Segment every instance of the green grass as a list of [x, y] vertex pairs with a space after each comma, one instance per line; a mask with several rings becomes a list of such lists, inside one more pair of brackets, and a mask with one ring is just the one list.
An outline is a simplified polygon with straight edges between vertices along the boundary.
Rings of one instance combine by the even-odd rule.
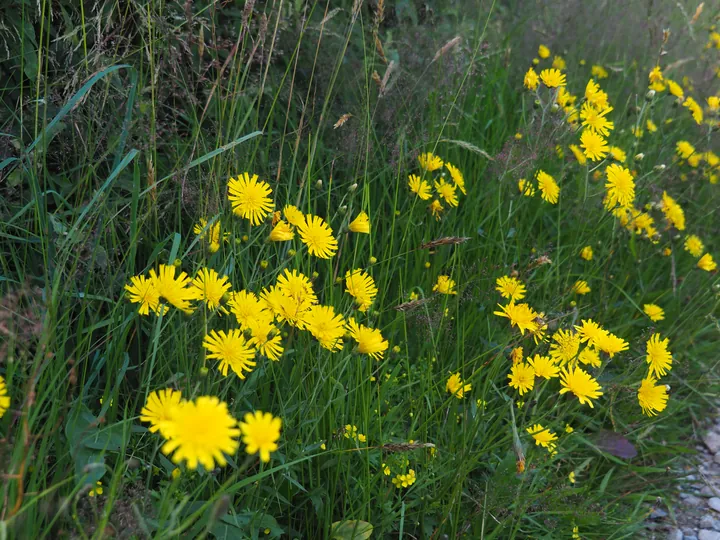
[[[687, 231], [667, 229], [657, 206], [650, 210], [660, 233], [658, 244], [628, 232], [602, 206], [604, 179], [592, 179], [598, 163], [579, 167], [567, 147], [579, 139], [550, 107], [522, 88], [522, 77], [540, 42], [559, 52], [570, 37], [530, 29], [552, 28], [556, 16], [544, 9], [519, 15], [517, 5], [469, 2], [455, 8], [419, 9], [408, 1], [386, 8], [386, 21], [378, 27], [371, 7], [292, 2], [277, 8], [188, 5], [156, 1], [65, 6], [23, 4], [6, 17], [17, 29], [4, 70], [0, 205], [0, 373], [7, 383], [12, 405], [0, 420], [0, 537], [123, 537], [327, 538], [336, 522], [371, 522], [374, 537], [565, 538], [577, 525], [584, 538], [635, 537], [652, 506], [665, 504], [694, 445], [694, 433], [717, 395], [718, 273], [702, 272], [682, 246], [685, 232], [699, 235], [717, 259], [719, 186], [709, 183], [706, 163], [695, 170], [674, 158], [676, 141], [686, 139], [700, 151], [717, 149], [716, 132], [695, 121], [665, 93], [646, 103], [647, 73], [657, 58], [656, 42], [631, 47], [636, 35], [565, 51], [569, 90], [581, 96], [594, 62], [616, 68], [600, 84], [610, 95], [616, 127], [609, 142], [627, 151], [627, 167], [636, 171], [636, 206], [657, 205], [664, 189], [685, 208]], [[235, 289], [261, 292], [287, 267], [311, 276], [320, 302], [381, 331], [391, 348], [379, 362], [346, 347], [330, 354], [307, 333], [283, 327], [284, 356], [276, 363], [262, 357], [247, 380], [221, 376], [200, 345], [207, 330], [236, 328], [235, 320], [199, 309], [190, 316], [172, 308], [164, 317], [141, 317], [122, 291], [130, 277], [176, 261], [191, 277], [202, 266], [227, 274]], [[507, 383], [512, 348], [522, 344], [527, 357], [546, 350], [493, 314], [501, 302], [494, 280], [515, 271], [528, 287], [527, 301], [548, 320], [549, 334], [590, 317], [630, 343], [630, 349], [592, 370], [605, 392], [592, 409], [559, 392], [558, 381], [540, 382], [522, 400]], [[267, 465], [240, 449], [221, 470], [172, 473], [176, 466], [161, 452], [163, 440], [138, 419], [149, 391], [178, 388], [186, 398], [216, 394], [238, 420], [250, 410], [270, 411], [284, 421], [279, 448]], [[327, 219], [337, 236], [340, 251], [330, 261], [311, 257], [298, 239], [288, 243], [267, 243], [270, 223], [255, 227], [232, 215], [225, 191], [229, 176], [255, 172], [271, 184], [277, 210], [289, 203]], [[407, 188], [407, 174], [419, 172], [416, 155], [433, 151], [462, 170], [469, 192], [437, 222]], [[689, 33], [688, 20], [672, 10], [673, 46], [662, 67], [692, 54], [692, 60], [667, 72], [679, 83], [685, 73], [693, 77], [697, 102], [717, 91], [717, 81], [696, 74], [719, 60], [718, 50], [701, 51], [714, 13], [704, 13]], [[635, 392], [646, 372], [645, 342], [655, 330], [669, 339], [675, 367], [662, 381], [671, 387], [668, 408], [656, 417], [642, 416]], [[367, 269], [380, 292], [367, 315], [358, 315], [338, 278], [354, 267]], [[540, 169], [552, 174], [562, 188], [558, 205], [519, 195], [516, 182]], [[200, 218], [219, 221], [230, 238], [214, 255], [192, 230]], [[525, 428], [538, 422], [559, 434], [558, 455], [534, 445]], [[457, 371], [473, 388], [462, 401], [445, 392], [446, 378]], [[608, 451], [613, 431], [633, 444], [638, 456], [625, 460]], [[347, 225], [362, 209], [371, 216], [370, 236], [348, 233]], [[457, 281], [457, 296], [437, 295], [431, 289], [442, 273]], [[415, 469], [418, 481], [407, 489], [395, 489], [391, 477]], [[652, 301], [665, 309], [665, 320], [652, 324], [641, 308]], [[660, 130], [637, 140], [629, 130], [652, 118]], [[422, 244], [447, 236], [468, 237], [460, 244], [423, 249]], [[428, 301], [408, 311], [395, 310], [414, 292]], [[367, 444], [342, 437], [348, 423], [367, 436]], [[579, 297], [570, 291], [578, 278], [588, 281], [592, 293]], [[382, 80], [391, 61], [395, 64], [381, 97], [373, 72]], [[587, 244], [595, 249], [593, 261], [583, 261], [578, 253]], [[432, 59], [457, 34], [462, 43]], [[102, 482], [103, 495], [87, 496], [95, 481]], [[517, 473], [518, 451], [525, 456], [525, 473]], [[354, 115], [340, 128], [332, 126], [346, 112]], [[374, 43], [376, 29], [387, 62]]]

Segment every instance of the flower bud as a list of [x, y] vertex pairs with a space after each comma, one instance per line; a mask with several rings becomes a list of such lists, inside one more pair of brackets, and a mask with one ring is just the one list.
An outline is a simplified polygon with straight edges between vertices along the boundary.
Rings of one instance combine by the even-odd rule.
[[353, 192], [357, 190], [358, 186], [358, 184], [357, 183], [353, 183], [349, 188], [349, 191]]
[[173, 261], [173, 265], [177, 268], [181, 267], [182, 263], [182, 261], [178, 258], [177, 258]]
[[376, 264], [377, 262], [377, 258], [373, 256], [371, 256], [369, 260], [369, 263], [372, 264]]
[[643, 160], [645, 156], [644, 153], [639, 153], [634, 157], [635, 161], [641, 161]]
[[269, 264], [270, 263], [266, 260], [262, 260], [260, 263], [260, 268], [264, 270], [268, 268]]
[[296, 250], [294, 249], [289, 249], [288, 252], [288, 256], [290, 257], [294, 257], [296, 254]]
[[322, 189], [323, 185], [323, 183], [322, 179], [318, 179], [316, 183], [316, 188], [318, 189]]
[[648, 90], [645, 96], [645, 100], [648, 102], [652, 101], [655, 96], [656, 92], [655, 90], [651, 89], [649, 90]]

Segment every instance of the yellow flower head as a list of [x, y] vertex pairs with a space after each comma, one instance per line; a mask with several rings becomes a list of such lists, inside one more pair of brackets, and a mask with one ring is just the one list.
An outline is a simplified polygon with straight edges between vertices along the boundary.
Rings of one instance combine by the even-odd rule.
[[566, 69], [566, 61], [560, 56], [555, 56], [553, 60], [552, 67], [561, 71]]
[[659, 321], [664, 320], [665, 316], [664, 311], [661, 307], [655, 304], [646, 304], [642, 307], [644, 312], [654, 323]]
[[294, 299], [300, 302], [308, 302], [311, 304], [317, 304], [318, 300], [311, 283], [310, 279], [303, 274], [294, 269], [292, 271], [285, 269], [283, 273], [277, 279], [277, 288], [286, 296]]
[[273, 209], [273, 203], [270, 197], [272, 190], [266, 182], [262, 181], [258, 181], [258, 175], [250, 175], [246, 172], [235, 178], [230, 178], [228, 186], [228, 198], [230, 202], [234, 213], [240, 217], [249, 220], [251, 225], [259, 225]]
[[681, 231], [685, 230], [685, 218], [683, 209], [677, 202], [664, 191], [662, 198], [662, 203], [661, 208], [668, 223]]
[[308, 248], [308, 252], [312, 255], [324, 259], [328, 259], [333, 257], [337, 251], [338, 247], [337, 240], [334, 238], [332, 229], [325, 222], [321, 217], [311, 215], [307, 215], [300, 226], [298, 226], [300, 239]]
[[556, 204], [559, 198], [560, 188], [553, 177], [541, 170], [539, 170], [536, 175], [538, 186], [541, 192], [542, 199], [552, 204]]
[[550, 54], [550, 49], [546, 46], [541, 44], [538, 48], [538, 55], [541, 59], [545, 59], [549, 58]]
[[629, 345], [625, 340], [609, 332], [607, 332], [600, 337], [597, 347], [604, 352], [611, 358], [618, 353], [628, 349]]
[[631, 206], [635, 199], [635, 182], [629, 170], [617, 164], [611, 164], [606, 168], [607, 181], [605, 185], [607, 192], [605, 203], [606, 208], [612, 209], [618, 206], [623, 207]]
[[548, 379], [554, 378], [559, 376], [559, 369], [554, 360], [547, 356], [536, 354], [532, 359], [528, 359], [528, 363], [534, 370], [536, 376]]
[[274, 314], [278, 321], [287, 323], [300, 329], [305, 329], [305, 321], [304, 319], [313, 303], [310, 297], [288, 296], [279, 286], [272, 286], [262, 290], [260, 296], [260, 302], [269, 310]]
[[586, 128], [582, 133], [580, 139], [581, 146], [584, 150], [585, 156], [589, 159], [596, 161], [604, 159], [607, 155], [609, 150], [606, 140], [599, 134]]
[[421, 200], [428, 200], [431, 196], [431, 188], [430, 184], [426, 181], [421, 179], [418, 175], [411, 174], [408, 178], [408, 185], [411, 191], [417, 195]]
[[688, 96], [683, 103], [683, 107], [687, 108], [698, 125], [702, 124], [703, 118], [703, 111], [699, 104], [695, 101], [692, 97]]
[[268, 309], [265, 305], [259, 301], [255, 293], [242, 290], [242, 291], [229, 293], [229, 298], [227, 303], [230, 310], [235, 316], [241, 328], [245, 328], [249, 321], [258, 316], [262, 311]]
[[160, 266], [157, 274], [154, 269], [150, 269], [150, 279], [152, 286], [159, 295], [160, 298], [167, 300], [167, 302], [184, 312], [191, 313], [194, 308], [190, 305], [190, 301], [197, 299], [197, 288], [189, 287], [190, 283], [190, 279], [185, 272], [182, 272], [175, 278], [175, 271], [176, 269], [174, 265], [160, 265]]
[[661, 412], [666, 408], [668, 399], [667, 387], [663, 384], [656, 384], [658, 379], [649, 374], [642, 382], [637, 394], [639, 403], [643, 413], [649, 416], [655, 416], [657, 412]]
[[591, 261], [593, 258], [593, 251], [592, 247], [590, 245], [583, 247], [580, 253], [581, 258], [582, 258], [587, 261]]
[[655, 66], [649, 73], [648, 78], [650, 84], [664, 81], [664, 79], [661, 68], [659, 66]]
[[218, 252], [222, 239], [226, 242], [229, 240], [229, 233], [221, 234], [221, 226], [219, 220], [210, 226], [208, 228], [208, 221], [202, 218], [201, 217], [198, 224], [195, 224], [193, 228], [193, 233], [197, 235], [202, 235], [203, 240], [207, 243], [209, 251], [212, 253]]
[[434, 285], [432, 290], [438, 292], [442, 294], [451, 295], [458, 294], [455, 290], [456, 282], [446, 275], [439, 275], [436, 284]]
[[188, 469], [196, 469], [200, 463], [206, 471], [213, 471], [216, 463], [220, 466], [225, 466], [227, 462], [225, 455], [234, 455], [239, 446], [237, 438], [240, 433], [236, 421], [229, 412], [226, 404], [214, 396], [200, 396], [193, 402], [182, 401], [175, 408], [167, 428], [169, 440], [162, 446], [162, 452], [172, 456], [172, 461], [177, 464], [185, 461]]
[[508, 276], [503, 276], [496, 279], [496, 289], [501, 295], [504, 298], [510, 299], [512, 301], [517, 301], [523, 299], [526, 293], [526, 287], [521, 281], [516, 278]]
[[577, 280], [573, 286], [572, 290], [575, 294], [582, 295], [588, 294], [591, 290], [586, 280]]
[[531, 66], [526, 73], [524, 77], [524, 81], [523, 82], [525, 87], [529, 90], [534, 91], [538, 88], [539, 84], [539, 76]]
[[581, 364], [585, 365], [589, 365], [593, 367], [601, 367], [601, 362], [599, 354], [597, 350], [591, 347], [585, 347], [578, 356], [578, 360]]
[[646, 343], [646, 361], [649, 365], [649, 373], [657, 377], [665, 376], [672, 368], [672, 355], [668, 349], [669, 341], [669, 337], [662, 340], [660, 334], [654, 333]]
[[683, 159], [687, 159], [696, 152], [694, 146], [687, 141], [681, 140], [676, 143], [676, 153]]
[[343, 346], [343, 337], [345, 333], [345, 321], [342, 315], [335, 313], [333, 306], [326, 306], [316, 305], [307, 310], [305, 314], [304, 321], [306, 328], [319, 342], [322, 347], [331, 351], [340, 350]]
[[530, 197], [534, 196], [536, 192], [534, 187], [531, 182], [521, 178], [518, 182], [518, 189], [522, 195]]
[[0, 419], [10, 407], [10, 398], [8, 394], [7, 386], [4, 378], [0, 375]]
[[128, 293], [128, 298], [130, 302], [140, 304], [137, 311], [141, 315], [149, 315], [149, 311], [151, 310], [159, 314], [161, 310], [167, 311], [167, 306], [160, 306], [160, 294], [155, 287], [153, 281], [141, 275], [131, 277], [131, 283], [125, 285], [125, 289]]
[[427, 153], [422, 153], [418, 156], [418, 160], [421, 168], [429, 172], [432, 172], [441, 168], [444, 164], [443, 160], [439, 157], [430, 152], [425, 152]]
[[459, 373], [453, 373], [449, 378], [446, 383], [446, 391], [454, 396], [459, 399], [461, 399], [466, 395], [464, 394], [472, 389], [472, 385], [469, 383], [465, 384], [461, 377]]
[[223, 297], [232, 287], [226, 275], [221, 277], [214, 269], [201, 268], [191, 284], [196, 290], [196, 298], [206, 303], [208, 309], [213, 310], [219, 308]]
[[551, 68], [542, 70], [540, 74], [540, 78], [542, 82], [546, 87], [550, 88], [554, 88], [561, 87], [566, 85], [566, 75], [557, 69]]
[[649, 133], [655, 133], [658, 129], [655, 123], [650, 119], [649, 118], [646, 122], [646, 128]]
[[369, 234], [370, 232], [370, 222], [368, 214], [364, 212], [360, 212], [357, 216], [349, 225], [349, 230], [354, 233]]
[[539, 314], [533, 310], [527, 303], [516, 304], [512, 301], [505, 306], [498, 304], [501, 310], [492, 313], [498, 316], [508, 318], [512, 326], [517, 326], [523, 336], [526, 330], [532, 332], [536, 331], [538, 324], [536, 320]]
[[705, 271], [710, 272], [716, 270], [717, 264], [710, 253], [706, 253], [698, 260], [697, 267]]
[[523, 347], [516, 347], [512, 349], [510, 356], [513, 364], [516, 364], [522, 362], [524, 357], [523, 351]]
[[540, 424], [535, 424], [525, 429], [533, 438], [537, 446], [541, 446], [547, 448], [553, 447], [558, 436], [549, 429], [544, 427]]
[[599, 109], [604, 109], [608, 107], [609, 103], [608, 96], [593, 79], [590, 79], [586, 85], [585, 94], [586, 99], [589, 104]]
[[243, 442], [246, 446], [246, 452], [250, 455], [259, 454], [262, 462], [270, 462], [270, 454], [278, 449], [278, 443], [282, 422], [279, 417], [275, 417], [270, 413], [264, 413], [260, 411], [255, 411], [254, 413], [248, 412], [239, 424]]
[[450, 173], [454, 186], [461, 191], [462, 194], [466, 194], [466, 191], [464, 177], [461, 171], [456, 167], [446, 161], [445, 166]]
[[357, 342], [357, 351], [362, 354], [366, 354], [376, 360], [382, 359], [389, 345], [388, 341], [384, 339], [380, 330], [367, 327], [358, 323], [351, 317], [348, 321], [347, 330], [351, 338]]
[[593, 65], [591, 69], [591, 74], [593, 77], [597, 77], [599, 79], [604, 79], [608, 77], [608, 73], [606, 69], [602, 66], [598, 65]]
[[456, 193], [456, 187], [452, 184], [446, 183], [444, 179], [440, 179], [440, 181], [435, 181], [434, 184], [435, 189], [439, 197], [443, 199], [449, 206], [456, 207], [458, 206], [458, 199]]
[[438, 222], [441, 218], [441, 214], [444, 210], [444, 208], [439, 201], [440, 200], [435, 199], [428, 207], [429, 211], [430, 211], [432, 216], [436, 218]]
[[598, 399], [603, 393], [600, 386], [594, 378], [582, 369], [578, 367], [568, 369], [564, 368], [561, 372], [560, 377], [561, 387], [560, 394], [571, 392], [577, 397], [581, 404], [587, 404], [594, 409], [593, 399]]
[[608, 107], [604, 109], [597, 108], [587, 102], [583, 104], [580, 113], [580, 117], [582, 121], [581, 125], [603, 136], [607, 137], [614, 128], [614, 123], [606, 118], [606, 115], [612, 111], [613, 107]]
[[563, 329], [559, 329], [552, 337], [553, 342], [551, 343], [549, 353], [554, 360], [562, 365], [569, 363], [575, 364], [576, 363], [581, 341], [581, 336], [576, 332]]
[[275, 242], [280, 242], [289, 241], [293, 240], [294, 236], [294, 232], [291, 226], [287, 222], [283, 220], [279, 220], [272, 230], [269, 236], [269, 240]]
[[682, 100], [683, 100], [684, 96], [684, 92], [681, 86], [673, 80], [667, 79], [666, 82], [670, 94]]
[[510, 373], [508, 376], [509, 382], [509, 386], [517, 390], [521, 396], [527, 392], [532, 390], [534, 386], [535, 376], [535, 369], [530, 365], [522, 362], [512, 366]]
[[346, 290], [356, 301], [359, 311], [364, 312], [371, 306], [377, 294], [378, 290], [372, 277], [361, 269], [346, 272], [345, 278]]
[[246, 377], [246, 372], [250, 373], [256, 365], [254, 360], [255, 352], [247, 342], [241, 330], [237, 329], [233, 329], [228, 332], [211, 330], [209, 334], [204, 337], [203, 346], [208, 352], [207, 359], [216, 359], [220, 361], [218, 369], [223, 376], [227, 376], [229, 367], [243, 381]]
[[170, 389], [166, 389], [158, 391], [154, 391], [149, 394], [145, 405], [141, 411], [140, 420], [151, 424], [149, 430], [151, 433], [160, 432], [163, 437], [168, 438], [167, 429], [168, 424], [172, 419], [172, 415], [175, 408], [181, 401], [181, 392]]
[[103, 489], [102, 484], [100, 481], [96, 481], [96, 486], [91, 489], [88, 493], [89, 498], [90, 497], [94, 497], [98, 495], [102, 495], [104, 490]]
[[283, 353], [282, 339], [278, 329], [273, 323], [273, 316], [268, 310], [263, 310], [259, 314], [248, 321], [247, 327], [251, 336], [247, 344], [252, 347], [259, 353], [274, 361], [278, 361]]
[[283, 214], [288, 223], [293, 226], [298, 227], [304, 225], [305, 216], [298, 208], [293, 205], [286, 205], [283, 210]]
[[608, 332], [591, 319], [581, 320], [581, 324], [574, 327], [580, 337], [580, 341], [594, 347], [599, 347], [599, 343], [607, 336]]

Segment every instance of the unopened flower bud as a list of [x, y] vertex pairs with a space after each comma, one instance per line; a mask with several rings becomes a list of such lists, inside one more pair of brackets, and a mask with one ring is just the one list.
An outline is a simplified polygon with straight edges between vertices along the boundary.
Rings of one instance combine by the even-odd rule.
[[269, 266], [269, 262], [266, 260], [262, 260], [260, 263], [260, 265], [261, 269], [265, 270]]
[[292, 249], [289, 249], [288, 252], [288, 256], [290, 257], [294, 257], [296, 254], [296, 250]]
[[558, 112], [560, 108], [558, 104], [557, 103], [553, 103], [552, 108], [551, 106], [551, 111], [554, 112]]
[[540, 107], [541, 106], [541, 102], [539, 100], [535, 100], [533, 104], [533, 107], [536, 109]]
[[318, 189], [322, 189], [323, 185], [323, 183], [322, 179], [318, 179], [316, 183], [316, 188]]
[[358, 184], [357, 183], [354, 183], [349, 187], [349, 191], [353, 192], [358, 188]]
[[207, 376], [209, 371], [207, 367], [203, 366], [202, 368], [201, 366], [199, 373], [201, 377], [205, 377]]
[[369, 260], [370, 265], [371, 264], [373, 264], [377, 263], [377, 258], [373, 256], [371, 256]]
[[645, 100], [649, 102], [655, 97], [656, 91], [652, 89], [649, 89], [645, 96]]
[[645, 156], [644, 153], [639, 153], [634, 157], [635, 161], [641, 161], [643, 160]]
[[339, 211], [341, 214], [345, 214], [347, 211], [347, 205], [342, 205], [339, 209]]
[[181, 267], [182, 263], [182, 261], [178, 258], [177, 258], [173, 261], [173, 265], [177, 268]]

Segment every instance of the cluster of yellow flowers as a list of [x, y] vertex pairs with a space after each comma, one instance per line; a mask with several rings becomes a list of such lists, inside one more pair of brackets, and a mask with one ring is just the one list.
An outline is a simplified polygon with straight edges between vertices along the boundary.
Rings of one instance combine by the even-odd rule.
[[[432, 189], [434, 188], [436, 196], [427, 208], [435, 219], [439, 221], [445, 208], [440, 201], [441, 198], [448, 206], [458, 207], [459, 201], [457, 190], [466, 195], [466, 189], [463, 174], [457, 167], [430, 152], [419, 154], [418, 159], [423, 175], [410, 174], [408, 178], [408, 186], [411, 192], [422, 200], [428, 200], [432, 198]], [[447, 181], [442, 173], [430, 183], [430, 180], [425, 178], [425, 174], [443, 170], [443, 166], [450, 173], [451, 182]]]
[[0, 419], [3, 416], [10, 406], [10, 399], [7, 388], [5, 380], [1, 375], [0, 377]]
[[189, 469], [195, 469], [201, 464], [207, 472], [213, 470], [215, 466], [225, 466], [228, 462], [226, 456], [235, 454], [239, 447], [238, 436], [242, 435], [243, 442], [246, 446], [246, 452], [251, 455], [258, 454], [263, 462], [270, 461], [270, 453], [277, 450], [282, 420], [260, 411], [246, 414], [243, 420], [239, 422], [230, 414], [226, 403], [213, 396], [201, 396], [191, 401], [182, 399], [181, 393], [170, 388], [150, 393], [140, 416], [141, 421], [149, 423], [151, 432], [158, 432], [166, 441], [162, 447], [163, 454], [171, 455], [174, 463], [179, 464], [184, 462]]

